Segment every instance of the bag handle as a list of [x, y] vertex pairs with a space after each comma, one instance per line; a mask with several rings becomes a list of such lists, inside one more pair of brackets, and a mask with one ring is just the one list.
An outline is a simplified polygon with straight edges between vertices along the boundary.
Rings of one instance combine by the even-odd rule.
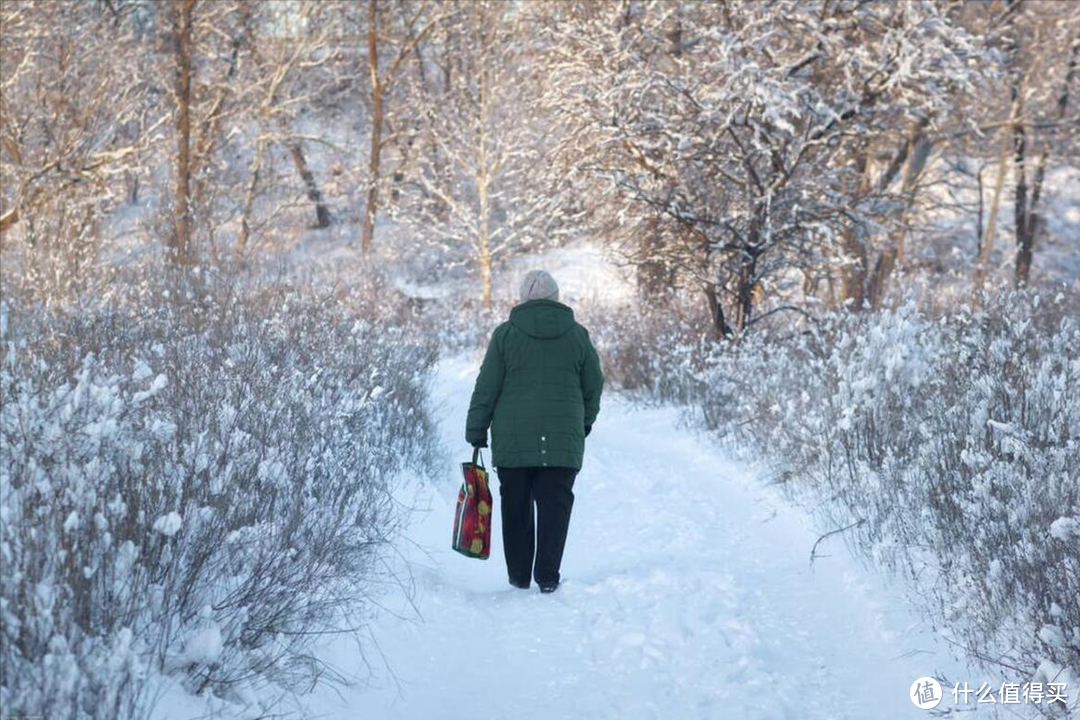
[[472, 460], [472, 464], [478, 465], [482, 468], [485, 467], [482, 460], [481, 450], [480, 447], [474, 447], [473, 457]]

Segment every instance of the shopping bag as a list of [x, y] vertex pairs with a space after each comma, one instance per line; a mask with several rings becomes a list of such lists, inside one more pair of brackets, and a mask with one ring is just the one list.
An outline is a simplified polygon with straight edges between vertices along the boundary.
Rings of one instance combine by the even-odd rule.
[[491, 536], [492, 497], [488, 484], [488, 474], [482, 462], [479, 448], [475, 448], [472, 461], [462, 463], [463, 481], [458, 497], [454, 526], [452, 548], [466, 556], [487, 560], [490, 554]]

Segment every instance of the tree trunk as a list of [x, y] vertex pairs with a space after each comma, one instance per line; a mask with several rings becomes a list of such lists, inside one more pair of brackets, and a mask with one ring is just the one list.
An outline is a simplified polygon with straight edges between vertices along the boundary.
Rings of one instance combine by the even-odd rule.
[[890, 277], [898, 263], [903, 262], [906, 231], [906, 219], [914, 203], [916, 183], [931, 149], [932, 144], [923, 137], [923, 132], [929, 122], [924, 119], [911, 128], [905, 145], [906, 149], [903, 158], [901, 186], [902, 204], [898, 219], [898, 225], [886, 248], [877, 259], [871, 276], [868, 294], [871, 308], [875, 310], [880, 309], [884, 299]]
[[375, 221], [379, 203], [378, 186], [380, 177], [381, 151], [381, 127], [383, 120], [383, 100], [381, 90], [374, 92], [374, 97], [369, 168], [369, 185], [363, 219], [361, 246], [364, 255], [370, 254], [373, 240]]
[[297, 170], [307, 189], [307, 197], [314, 203], [316, 211], [316, 228], [327, 228], [331, 224], [330, 213], [324, 201], [313, 174], [309, 168], [301, 145], [297, 140], [289, 143], [289, 150]]
[[250, 226], [257, 189], [262, 167], [265, 148], [265, 142], [260, 139], [256, 144], [255, 156], [252, 164], [250, 177], [246, 190], [241, 215], [241, 226], [236, 251], [237, 258], [241, 257], [245, 251], [251, 234]]
[[[985, 234], [980, 245], [980, 251], [974, 279], [976, 289], [981, 290], [984, 286], [988, 271], [989, 262], [993, 247], [998, 212], [1007, 169], [1009, 149], [1012, 129], [1010, 124], [1002, 128], [1001, 148], [999, 153], [997, 173], [995, 180], [988, 213]], [[1013, 115], [1014, 119], [1019, 108], [1019, 99], [1014, 104]]]
[[192, 228], [191, 185], [191, 110], [193, 12], [197, 0], [173, 0], [172, 9], [173, 13], [172, 26], [176, 63], [175, 90], [177, 107], [176, 120], [177, 150], [175, 173], [175, 206], [173, 216], [173, 229], [169, 242], [169, 260], [180, 265], [190, 260]]
[[17, 222], [19, 218], [18, 205], [12, 207], [7, 211], [0, 215], [0, 233], [1, 233]]
[[[1018, 179], [1016, 200], [1017, 212], [1016, 232], [1017, 250], [1014, 281], [1017, 288], [1026, 287], [1029, 281], [1035, 243], [1042, 224], [1037, 208], [1041, 195], [1049, 151], [1049, 144], [1044, 142], [1032, 183], [1030, 202], [1021, 209], [1021, 187], [1024, 182], [1023, 174]], [[1080, 38], [1073, 42], [1070, 60], [1062, 88], [1057, 100], [1057, 116], [1060, 121], [1065, 119], [1069, 101], [1071, 84], [1077, 72], [1080, 55]], [[1019, 172], [1023, 173], [1025, 142], [1022, 127], [1018, 127], [1018, 131], [1014, 136], [1014, 144], [1016, 151], [1015, 161]], [[1026, 187], [1024, 187], [1024, 196], [1026, 201]]]
[[490, 231], [490, 208], [489, 185], [492, 179], [488, 151], [488, 124], [490, 117], [490, 105], [487, 57], [482, 46], [481, 61], [478, 76], [479, 104], [479, 131], [478, 135], [479, 147], [477, 187], [479, 199], [479, 240], [482, 299], [482, 307], [486, 310], [491, 309], [491, 264]]
[[740, 265], [737, 280], [737, 301], [735, 317], [735, 327], [740, 331], [744, 330], [747, 326], [751, 317], [757, 284], [756, 271], [756, 262], [759, 254], [757, 250], [751, 248], [743, 251], [744, 256]]
[[716, 283], [707, 283], [703, 289], [707, 302], [714, 333], [719, 338], [730, 338], [734, 336], [734, 331], [727, 322], [719, 296], [719, 291]]
[[759, 291], [757, 273], [757, 260], [763, 254], [762, 229], [767, 222], [766, 207], [760, 203], [755, 203], [754, 215], [746, 234], [746, 241], [739, 249], [739, 262], [737, 276], [735, 318], [735, 328], [740, 332], [748, 326], [756, 296]]
[[479, 200], [479, 232], [478, 243], [481, 281], [482, 307], [486, 310], [491, 309], [491, 273], [490, 222], [490, 211], [488, 185], [489, 181], [485, 143], [485, 135], [482, 129], [480, 136], [481, 148], [479, 170], [477, 181]]
[[482, 307], [486, 310], [490, 310], [492, 302], [491, 259], [489, 243], [489, 239], [485, 228], [481, 233], [479, 255], [481, 282]]
[[[856, 225], [850, 222], [845, 229], [843, 237], [844, 250], [849, 260], [843, 267], [841, 279], [841, 297], [844, 304], [857, 311], [863, 309], [865, 297], [866, 281], [869, 269], [869, 259], [865, 243], [856, 234]], [[872, 148], [868, 146], [865, 150], [856, 156], [856, 172], [860, 179], [856, 197], [858, 203], [871, 191], [873, 168]]]
[[377, 0], [369, 0], [368, 55], [368, 63], [372, 86], [372, 114], [371, 143], [369, 159], [369, 185], [363, 218], [361, 248], [363, 255], [369, 256], [373, 240], [374, 227], [378, 206], [378, 189], [381, 154], [381, 139], [384, 111], [384, 90], [380, 77], [378, 66], [378, 31]]
[[479, 233], [478, 242], [481, 284], [482, 306], [486, 311], [491, 308], [491, 263], [490, 230], [489, 225], [490, 215], [486, 150], [484, 148], [484, 133], [481, 131], [481, 161], [479, 165], [478, 189], [479, 201]]
[[1014, 211], [1014, 232], [1017, 249], [1015, 273], [1015, 282], [1018, 287], [1023, 285], [1028, 277], [1031, 263], [1033, 241], [1029, 219], [1028, 188], [1026, 166], [1027, 137], [1023, 123], [1015, 122], [1012, 128], [1013, 160], [1015, 176]]
[[984, 233], [985, 201], [985, 191], [983, 179], [983, 172], [985, 168], [985, 164], [980, 166], [976, 176], [976, 180], [978, 193], [978, 199], [976, 225], [977, 254], [981, 254], [981, 247]]
[[895, 266], [897, 254], [895, 248], [889, 248], [879, 254], [874, 264], [873, 270], [869, 279], [868, 297], [869, 307], [873, 310], [879, 310], [883, 300], [886, 283]]
[[652, 302], [666, 298], [673, 279], [672, 274], [664, 262], [665, 251], [660, 222], [655, 218], [650, 218], [644, 222], [638, 245], [638, 255], [635, 268], [638, 293], [641, 299]]

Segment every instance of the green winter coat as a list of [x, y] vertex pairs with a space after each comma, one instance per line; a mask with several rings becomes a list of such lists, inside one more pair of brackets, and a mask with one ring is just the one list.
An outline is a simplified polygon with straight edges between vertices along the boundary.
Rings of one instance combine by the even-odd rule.
[[493, 333], [473, 392], [466, 423], [466, 440], [471, 444], [485, 444], [490, 425], [493, 463], [496, 467], [562, 467], [581, 468], [586, 435], [597, 417], [603, 382], [599, 359], [586, 330], [576, 322], [570, 308], [552, 300], [534, 300], [513, 307], [509, 320], [497, 327]]

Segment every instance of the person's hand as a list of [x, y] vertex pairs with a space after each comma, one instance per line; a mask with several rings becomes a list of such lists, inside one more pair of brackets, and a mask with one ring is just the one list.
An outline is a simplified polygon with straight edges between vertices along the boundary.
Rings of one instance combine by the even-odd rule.
[[585, 436], [588, 437], [592, 429], [592, 425], [585, 425]]
[[476, 440], [470, 441], [470, 444], [473, 448], [478, 449], [483, 448], [487, 448], [488, 446], [486, 438], [482, 440]]

